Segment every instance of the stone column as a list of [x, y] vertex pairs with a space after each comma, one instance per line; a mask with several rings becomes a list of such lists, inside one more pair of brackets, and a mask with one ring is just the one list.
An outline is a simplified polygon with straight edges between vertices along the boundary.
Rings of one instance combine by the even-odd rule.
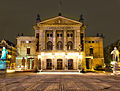
[[93, 65], [93, 58], [91, 58], [91, 69], [94, 70]]
[[56, 30], [53, 30], [53, 50], [56, 50]]
[[76, 30], [74, 30], [74, 49], [76, 49], [76, 43], [77, 41]]
[[42, 37], [42, 43], [41, 43], [44, 51], [45, 47], [46, 49], [46, 47], [45, 43], [46, 45], [45, 37], [45, 30], [43, 30]]
[[65, 62], [65, 70], [68, 70], [68, 62], [67, 55], [65, 55], [65, 60], [64, 58]]
[[66, 39], [67, 37], [66, 36], [66, 32], [68, 31], [64, 30], [64, 50], [68, 49], [66, 47], [67, 43]]

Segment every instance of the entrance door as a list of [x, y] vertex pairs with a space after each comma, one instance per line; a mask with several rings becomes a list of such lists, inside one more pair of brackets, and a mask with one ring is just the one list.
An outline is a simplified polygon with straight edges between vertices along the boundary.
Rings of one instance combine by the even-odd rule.
[[89, 58], [86, 58], [86, 68], [89, 69], [90, 68], [89, 65]]
[[73, 68], [73, 59], [69, 59], [68, 62], [68, 70], [74, 69]]
[[58, 59], [57, 62], [57, 68], [58, 70], [62, 70], [62, 59]]
[[52, 60], [51, 59], [47, 59], [47, 63], [46, 61], [47, 65], [47, 67], [46, 68], [50, 70], [52, 69]]

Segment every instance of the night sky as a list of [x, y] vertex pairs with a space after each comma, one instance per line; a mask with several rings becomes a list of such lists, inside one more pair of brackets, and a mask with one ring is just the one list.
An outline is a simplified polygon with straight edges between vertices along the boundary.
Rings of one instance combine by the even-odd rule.
[[[62, 15], [68, 18], [74, 19], [75, 20], [79, 20], [79, 17], [81, 13], [84, 15], [85, 21], [88, 26], [86, 33], [89, 36], [95, 36], [97, 32], [98, 33], [104, 33], [104, 42], [105, 46], [119, 39], [120, 39], [120, 0], [63, 0], [62, 3]], [[41, 17], [41, 20], [43, 20], [55, 17], [56, 16], [58, 16], [59, 9], [58, 6], [59, 0], [0, 0], [0, 40], [2, 40], [4, 38], [11, 41], [15, 42], [16, 41], [16, 37], [18, 33], [24, 33], [24, 35], [34, 35], [33, 25], [35, 24], [36, 15], [39, 13]]]

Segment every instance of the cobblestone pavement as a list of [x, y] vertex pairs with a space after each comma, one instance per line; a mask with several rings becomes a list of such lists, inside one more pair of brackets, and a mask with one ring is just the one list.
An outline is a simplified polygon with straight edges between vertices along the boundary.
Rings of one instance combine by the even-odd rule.
[[10, 74], [5, 78], [0, 78], [0, 91], [87, 91], [85, 90], [90, 91], [109, 91], [120, 91], [120, 76], [118, 76], [103, 74], [104, 75], [100, 74], [96, 75], [97, 74], [71, 74], [73, 75], [67, 74], [46, 74], [28, 73], [16, 73], [18, 74], [13, 73], [15, 74]]

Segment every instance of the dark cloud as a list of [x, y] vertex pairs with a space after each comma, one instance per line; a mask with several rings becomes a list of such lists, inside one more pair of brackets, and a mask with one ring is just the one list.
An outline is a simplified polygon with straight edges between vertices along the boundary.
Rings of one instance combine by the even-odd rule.
[[[83, 13], [86, 20], [85, 21], [88, 26], [86, 32], [88, 36], [95, 36], [97, 32], [98, 33], [104, 33], [105, 37], [104, 41], [106, 46], [116, 40], [120, 39], [119, 35], [120, 31], [119, 24], [120, 18], [120, 11], [119, 13], [120, 7], [120, 0], [63, 0], [62, 5], [62, 10], [63, 16], [77, 20], [79, 19], [80, 12], [81, 13]], [[42, 21], [43, 20], [57, 16], [58, 14], [59, 9], [58, 8], [58, 4], [59, 0], [1, 0], [0, 5], [0, 39], [4, 39], [2, 38], [8, 39], [12, 41], [15, 41], [16, 35], [23, 32], [26, 35], [34, 35], [34, 31], [32, 28], [32, 27], [35, 23], [35, 21], [37, 13], [40, 13], [41, 17]]]

